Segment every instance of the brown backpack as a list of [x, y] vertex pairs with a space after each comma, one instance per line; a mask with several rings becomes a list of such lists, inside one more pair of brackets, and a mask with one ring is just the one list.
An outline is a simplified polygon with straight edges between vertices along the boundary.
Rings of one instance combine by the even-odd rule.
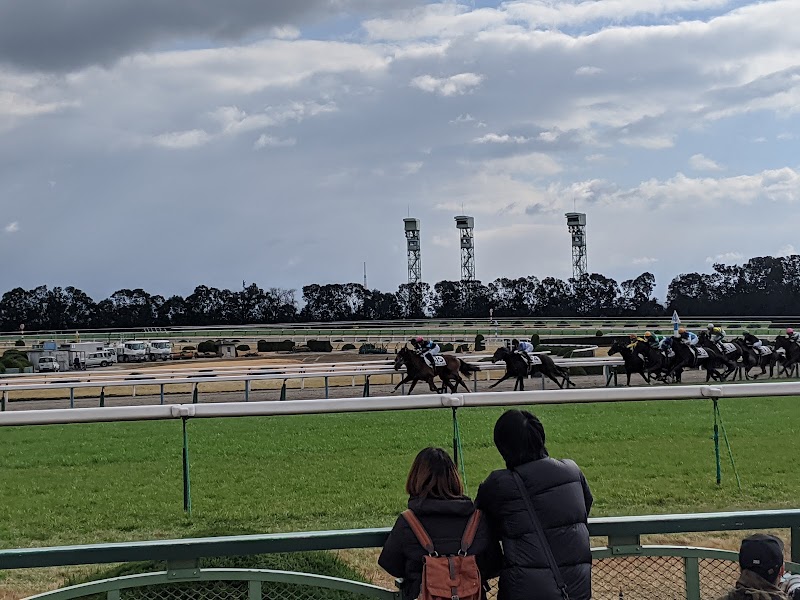
[[462, 536], [460, 550], [457, 555], [440, 556], [436, 551], [430, 537], [412, 510], [406, 510], [402, 514], [419, 542], [428, 554], [423, 557], [422, 579], [419, 600], [481, 600], [481, 578], [475, 556], [466, 554], [474, 540], [480, 520], [481, 514], [479, 510], [475, 510], [468, 522]]

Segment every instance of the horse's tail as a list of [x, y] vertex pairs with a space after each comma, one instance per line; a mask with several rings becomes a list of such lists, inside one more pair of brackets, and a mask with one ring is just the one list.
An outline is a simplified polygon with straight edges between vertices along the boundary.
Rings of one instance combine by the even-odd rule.
[[463, 360], [459, 358], [459, 372], [469, 377], [472, 373], [480, 371], [479, 367], [467, 363]]

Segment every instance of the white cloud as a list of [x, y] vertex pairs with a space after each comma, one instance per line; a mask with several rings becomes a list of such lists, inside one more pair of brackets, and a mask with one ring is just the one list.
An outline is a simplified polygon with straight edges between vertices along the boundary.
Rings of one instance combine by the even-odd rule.
[[743, 254], [739, 252], [731, 251], [711, 257], [706, 257], [705, 262], [709, 264], [737, 264], [742, 262], [746, 259]]
[[300, 30], [298, 28], [291, 26], [282, 26], [278, 27], [273, 27], [269, 32], [271, 36], [278, 39], [289, 40], [293, 40], [299, 38], [301, 34]]
[[605, 70], [599, 67], [591, 66], [582, 66], [575, 70], [575, 74], [579, 76], [589, 76], [601, 74], [605, 72]]
[[724, 170], [724, 167], [718, 163], [702, 154], [696, 154], [690, 157], [689, 164], [692, 169], [696, 171], [720, 171]]
[[448, 77], [438, 78], [431, 75], [423, 75], [415, 77], [411, 80], [410, 85], [426, 92], [432, 93], [436, 93], [443, 96], [462, 95], [476, 88], [483, 80], [485, 76], [469, 72], [465, 72]]
[[407, 175], [412, 175], [418, 173], [424, 164], [422, 161], [414, 161], [412, 162], [406, 162], [402, 164], [403, 172]]
[[259, 150], [268, 147], [288, 147], [296, 145], [296, 139], [290, 138], [283, 139], [263, 134], [261, 134], [254, 144], [254, 149]]
[[455, 119], [449, 121], [450, 124], [455, 124], [468, 123], [476, 121], [474, 117], [468, 113], [458, 115]]
[[779, 257], [786, 257], [799, 254], [798, 253], [793, 244], [787, 244], [781, 248], [775, 255]]
[[636, 265], [644, 265], [644, 266], [653, 264], [659, 261], [657, 258], [649, 257], [640, 257], [632, 259], [631, 264]]
[[797, 136], [795, 134], [788, 132], [782, 132], [776, 136], [776, 139], [782, 141], [787, 141], [796, 139]]
[[207, 143], [212, 138], [206, 131], [198, 129], [182, 131], [164, 133], [153, 137], [152, 141], [155, 145], [167, 148], [176, 149], [186, 149], [201, 146]]
[[675, 143], [675, 135], [653, 135], [651, 136], [625, 136], [620, 138], [620, 142], [626, 145], [638, 147], [653, 150], [660, 150], [673, 147]]
[[18, 224], [17, 220], [6, 225], [4, 229], [5, 232], [13, 234], [19, 231], [19, 222]]
[[501, 135], [494, 133], [489, 133], [473, 140], [474, 143], [483, 144], [489, 143], [498, 144], [521, 144], [530, 140], [528, 138], [521, 136], [513, 136], [506, 134]]

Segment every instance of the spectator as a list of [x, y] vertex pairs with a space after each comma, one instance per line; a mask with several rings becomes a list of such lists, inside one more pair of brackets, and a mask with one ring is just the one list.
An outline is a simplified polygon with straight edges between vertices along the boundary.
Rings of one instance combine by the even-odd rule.
[[781, 540], [775, 536], [764, 534], [754, 534], [742, 540], [739, 555], [741, 574], [734, 588], [720, 600], [786, 600], [788, 597], [781, 585], [781, 579], [784, 574], [784, 546]]
[[[508, 469], [494, 471], [479, 488], [475, 503], [486, 515], [494, 535], [502, 541], [504, 556], [499, 585], [498, 600], [527, 600], [535, 590], [537, 600], [561, 599], [563, 594], [556, 579], [556, 570], [571, 600], [582, 600], [591, 598], [591, 554], [587, 521], [593, 499], [584, 475], [574, 461], [550, 459], [546, 448], [544, 428], [538, 418], [526, 411], [509, 410], [499, 418], [494, 429], [494, 442]], [[528, 508], [533, 507], [541, 527], [537, 527]], [[551, 569], [547, 546], [555, 562]], [[540, 542], [539, 531], [543, 532], [546, 541]], [[518, 488], [516, 473], [521, 478]], [[527, 493], [527, 501], [520, 489]]]
[[[441, 555], [457, 555], [460, 549], [462, 535], [475, 510], [472, 500], [464, 495], [463, 486], [456, 466], [446, 451], [439, 448], [426, 448], [417, 455], [412, 465], [406, 484], [406, 491], [409, 495], [408, 507], [418, 519], [430, 537], [437, 553]], [[427, 553], [420, 544], [404, 516], [400, 515], [394, 525], [378, 559], [379, 565], [392, 575], [403, 579], [402, 596], [404, 600], [413, 600], [420, 595], [423, 560]], [[474, 541], [466, 553], [475, 556], [482, 580], [485, 594], [487, 580], [498, 575], [501, 558], [499, 544], [492, 541], [486, 518], [481, 518]]]

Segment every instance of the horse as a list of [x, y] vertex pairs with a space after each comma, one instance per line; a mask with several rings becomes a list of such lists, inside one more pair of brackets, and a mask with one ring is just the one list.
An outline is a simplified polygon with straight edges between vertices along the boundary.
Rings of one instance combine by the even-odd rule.
[[713, 342], [707, 332], [704, 331], [699, 334], [699, 341], [698, 345], [706, 350], [715, 360], [714, 364], [720, 364], [725, 366], [726, 370], [721, 376], [723, 381], [736, 372], [739, 367], [738, 362], [742, 355], [741, 349], [735, 344], [730, 344], [727, 346]]
[[676, 341], [671, 345], [676, 357], [666, 377], [677, 374], [680, 382], [680, 374], [684, 368], [703, 367], [706, 369], [706, 383], [712, 378], [718, 381], [722, 375], [713, 368], [715, 363], [719, 360], [718, 351], [716, 357], [711, 354], [711, 352], [704, 348], [696, 348], [692, 350], [689, 345], [685, 344], [680, 341]]
[[[407, 371], [406, 376], [398, 383], [392, 391], [393, 394], [401, 385], [410, 381], [412, 383], [408, 393], [411, 394], [417, 382], [422, 381], [427, 382], [432, 392], [442, 393], [449, 387], [452, 393], [456, 392], [459, 384], [468, 392], [470, 391], [462, 379], [461, 374], [468, 377], [479, 369], [452, 355], [441, 355], [445, 361], [445, 366], [431, 367], [421, 355], [407, 347], [398, 350], [393, 369], [398, 370], [405, 364]], [[437, 388], [434, 383], [434, 379], [437, 375], [442, 380], [442, 389]]]
[[629, 388], [632, 374], [636, 373], [640, 374], [647, 384], [650, 385], [650, 375], [646, 368], [644, 357], [636, 352], [623, 342], [619, 340], [615, 340], [608, 351], [609, 356], [620, 354], [624, 361], [627, 380], [626, 384]]
[[[779, 368], [779, 376], [781, 373], [789, 375], [800, 362], [800, 345], [793, 342], [783, 335], [776, 336], [774, 345], [776, 353], [781, 349], [785, 356], [783, 363], [782, 368]], [[779, 360], [777, 356], [775, 360]]]
[[[530, 375], [540, 373], [547, 377], [562, 389], [564, 384], [576, 386], [569, 378], [569, 374], [567, 370], [555, 364], [552, 358], [545, 354], [535, 355], [542, 363], [528, 365], [527, 361], [520, 355], [513, 352], [504, 347], [500, 347], [495, 352], [492, 358], [492, 364], [502, 360], [506, 363], [506, 372], [503, 377], [489, 387], [489, 389], [496, 387], [501, 382], [513, 377], [517, 379], [513, 391], [524, 391], [524, 378]], [[556, 377], [562, 377], [561, 382]]]
[[[773, 377], [776, 354], [769, 346], [761, 346], [769, 349], [769, 353], [765, 354], [757, 352], [755, 348], [748, 346], [744, 339], [740, 338], [736, 338], [730, 342], [737, 346], [742, 354], [742, 367], [746, 380], [757, 379], [758, 376], [766, 374], [768, 365], [770, 370], [769, 377]], [[750, 371], [754, 368], [761, 368], [761, 373], [751, 376]]]
[[657, 380], [666, 381], [666, 375], [669, 370], [669, 359], [662, 350], [650, 345], [649, 343], [638, 340], [633, 350], [636, 354], [643, 357], [646, 369], [645, 370], [650, 377], [655, 376]]

